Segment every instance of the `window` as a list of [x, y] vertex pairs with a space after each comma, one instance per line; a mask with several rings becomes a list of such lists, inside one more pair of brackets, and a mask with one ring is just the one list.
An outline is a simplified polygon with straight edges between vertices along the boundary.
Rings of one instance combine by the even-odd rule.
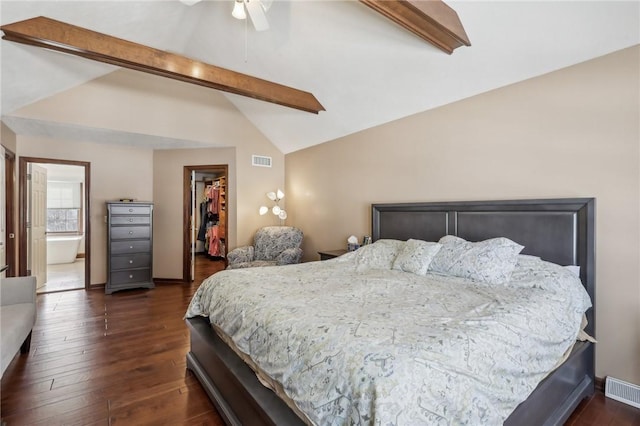
[[79, 209], [51, 208], [47, 208], [47, 232], [80, 232], [78, 219], [79, 215]]
[[47, 232], [72, 232], [77, 233], [82, 232], [81, 213], [81, 183], [75, 182], [63, 182], [49, 181], [47, 184]]

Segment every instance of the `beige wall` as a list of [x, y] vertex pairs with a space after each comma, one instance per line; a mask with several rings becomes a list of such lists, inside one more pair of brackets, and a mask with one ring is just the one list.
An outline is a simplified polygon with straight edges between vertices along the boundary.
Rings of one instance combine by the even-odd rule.
[[[228, 220], [229, 224], [228, 249], [250, 243], [256, 229], [261, 226], [273, 224], [270, 217], [260, 217], [257, 211], [259, 206], [267, 202], [265, 193], [278, 187], [284, 188], [284, 156], [272, 146], [261, 146], [261, 140], [240, 148], [214, 148], [171, 150], [156, 150], [83, 142], [74, 142], [34, 137], [18, 136], [18, 156], [87, 161], [91, 163], [91, 284], [100, 284], [106, 282], [106, 227], [104, 221], [106, 200], [128, 197], [154, 202], [154, 278], [182, 279], [182, 238], [183, 166], [188, 165], [229, 164], [228, 196], [229, 202]], [[251, 153], [274, 156], [274, 168], [251, 167]], [[242, 164], [236, 164], [238, 158], [242, 159]]]
[[175, 150], [159, 150], [154, 152], [154, 230], [154, 277], [168, 279], [182, 279], [183, 267], [182, 261], [183, 239], [185, 231], [185, 226], [183, 222], [183, 180], [184, 166], [211, 165], [228, 165], [227, 188], [227, 213], [229, 234], [227, 238], [227, 244], [235, 246], [236, 236], [236, 217], [235, 213], [237, 209], [236, 190], [236, 168], [235, 149], [231, 148], [221, 149], [209, 149]]
[[286, 156], [286, 187], [289, 197], [290, 223], [301, 228], [305, 234], [304, 250], [306, 260], [318, 260], [317, 250], [343, 248], [350, 233], [361, 237], [370, 233], [370, 203], [386, 202], [440, 201], [572, 197], [597, 197], [596, 239], [597, 277], [597, 377], [610, 375], [638, 384], [640, 380], [640, 74], [640, 47], [636, 46], [601, 58], [358, 133]]
[[241, 245], [250, 244], [256, 229], [261, 226], [273, 224], [258, 214], [259, 205], [268, 202], [265, 193], [278, 187], [284, 188], [284, 174], [283, 155], [276, 151], [266, 150], [257, 146], [255, 148], [274, 156], [274, 168], [251, 167], [251, 149], [246, 147], [237, 148], [210, 148], [183, 150], [158, 150], [154, 152], [154, 200], [155, 204], [154, 261], [154, 277], [168, 279], [181, 279], [183, 271], [182, 257], [184, 228], [183, 217], [183, 180], [184, 166], [211, 165], [228, 165], [227, 196], [227, 216], [229, 233], [226, 243], [229, 250]]
[[247, 135], [246, 127], [253, 127], [241, 113], [218, 91], [178, 81], [126, 69], [120, 69], [111, 73], [27, 106], [10, 115], [14, 116], [100, 129], [108, 129], [202, 143], [230, 147], [241, 141], [238, 137]]
[[1, 145], [10, 151], [14, 153], [16, 152], [16, 137], [15, 133], [2, 122], [0, 122], [0, 139]]
[[105, 201], [122, 198], [133, 198], [145, 201], [151, 200], [153, 196], [153, 151], [149, 149], [137, 148], [125, 146], [100, 144], [87, 142], [64, 141], [37, 137], [17, 136], [17, 156], [90, 162], [90, 215], [89, 219], [91, 228], [91, 284], [102, 284], [106, 282], [106, 226], [105, 222], [106, 210]]
[[[284, 155], [218, 91], [125, 69], [121, 69], [110, 74], [27, 106], [11, 115], [67, 125], [72, 129], [79, 128], [109, 129], [134, 134], [140, 134], [162, 138], [171, 138], [214, 148], [158, 150], [154, 157], [151, 150], [146, 150], [153, 158], [153, 165], [147, 178], [150, 192], [147, 198], [155, 202], [154, 221], [163, 231], [154, 230], [154, 278], [182, 279], [182, 170], [184, 165], [230, 164], [232, 186], [229, 197], [233, 204], [229, 217], [230, 248], [250, 243], [257, 227], [274, 223], [257, 214], [259, 206], [267, 201], [265, 193], [284, 186]], [[273, 160], [273, 168], [251, 167], [251, 154], [270, 156]], [[57, 149], [54, 143], [47, 152], [57, 153]], [[105, 166], [111, 165], [99, 157], [95, 159]], [[102, 277], [105, 265], [100, 264], [100, 273], [96, 278]]]

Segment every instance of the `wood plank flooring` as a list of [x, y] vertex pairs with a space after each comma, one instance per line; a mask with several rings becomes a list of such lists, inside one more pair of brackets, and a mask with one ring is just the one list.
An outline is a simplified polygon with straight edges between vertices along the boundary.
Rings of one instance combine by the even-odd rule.
[[[204, 277], [223, 268], [223, 263], [202, 259], [204, 265], [196, 264], [198, 275], [193, 285], [160, 285], [151, 290], [132, 290], [106, 295], [101, 291], [75, 291], [38, 295], [38, 321], [34, 329], [30, 353], [15, 358], [2, 379], [0, 415], [7, 426], [22, 425], [203, 425], [222, 426], [223, 422], [194, 376], [186, 370], [185, 356], [188, 350], [188, 331], [182, 318], [190, 299]], [[640, 410], [606, 398], [600, 393], [580, 406], [566, 424], [574, 426], [599, 425], [640, 425]]]
[[184, 424], [223, 425], [222, 421], [195, 377], [186, 370], [185, 356], [188, 350], [188, 333], [183, 317], [188, 302], [204, 277], [224, 268], [224, 262], [201, 259], [196, 268], [198, 275], [193, 285], [160, 285], [151, 290], [129, 290], [107, 295], [98, 290], [87, 292], [83, 290], [38, 295], [38, 318], [33, 333], [30, 353], [14, 359], [2, 378], [0, 414], [6, 425], [176, 425]]
[[631, 406], [606, 397], [603, 392], [597, 392], [594, 396], [582, 402], [567, 421], [564, 426], [640, 426], [640, 410]]

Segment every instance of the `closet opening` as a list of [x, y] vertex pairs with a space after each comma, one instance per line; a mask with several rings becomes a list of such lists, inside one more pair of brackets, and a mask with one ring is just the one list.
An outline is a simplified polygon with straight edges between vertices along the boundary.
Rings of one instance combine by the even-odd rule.
[[227, 215], [227, 187], [228, 165], [200, 165], [198, 166], [184, 166], [184, 214], [183, 221], [184, 225], [183, 250], [183, 281], [187, 282], [200, 281], [214, 273], [226, 267], [226, 261], [228, 226]]

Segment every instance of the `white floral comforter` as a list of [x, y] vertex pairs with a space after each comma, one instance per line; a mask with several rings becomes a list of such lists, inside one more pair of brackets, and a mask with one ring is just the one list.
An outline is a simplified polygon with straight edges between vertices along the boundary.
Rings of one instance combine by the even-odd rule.
[[541, 261], [517, 266], [508, 285], [490, 285], [429, 273], [424, 276], [393, 270], [374, 269], [356, 272], [354, 256], [346, 256], [329, 261], [277, 267], [255, 268], [219, 272], [204, 281], [191, 301], [186, 317], [206, 316], [233, 339], [238, 349], [248, 354], [265, 373], [282, 385], [287, 395], [314, 425], [462, 425], [499, 425], [531, 392], [575, 341], [583, 313], [591, 304], [578, 278], [562, 267]]

